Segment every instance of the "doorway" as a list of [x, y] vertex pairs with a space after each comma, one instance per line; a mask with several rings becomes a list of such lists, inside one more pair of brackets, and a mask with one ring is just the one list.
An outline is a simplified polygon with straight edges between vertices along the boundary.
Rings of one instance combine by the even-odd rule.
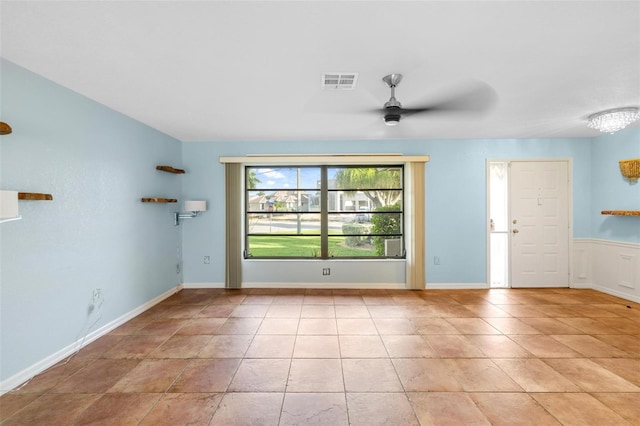
[[489, 282], [491, 288], [544, 287], [569, 287], [569, 243], [571, 234], [569, 160], [489, 160], [487, 164], [488, 174], [488, 258]]

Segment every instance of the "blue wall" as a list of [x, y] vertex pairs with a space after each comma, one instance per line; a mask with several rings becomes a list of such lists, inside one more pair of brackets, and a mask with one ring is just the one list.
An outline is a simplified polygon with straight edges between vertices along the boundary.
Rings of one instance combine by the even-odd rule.
[[1, 119], [13, 126], [13, 133], [0, 138], [1, 189], [53, 194], [53, 201], [20, 201], [19, 206], [23, 220], [0, 224], [1, 270], [0, 280], [1, 380], [7, 379], [84, 337], [88, 325], [100, 318], [97, 311], [89, 313], [93, 289], [101, 288], [104, 296], [100, 319], [90, 331], [105, 325], [176, 286], [182, 279], [176, 272], [180, 235], [172, 220], [173, 205], [140, 203], [140, 197], [181, 197], [181, 176], [155, 171], [156, 164], [181, 165], [181, 142], [55, 84], [9, 62], [1, 60]]
[[595, 138], [592, 143], [592, 190], [592, 204], [590, 212], [592, 226], [590, 232], [590, 237], [600, 239], [629, 242], [640, 242], [640, 217], [604, 216], [599, 213], [604, 210], [640, 210], [640, 181], [631, 182], [623, 177], [619, 168], [619, 160], [640, 158], [640, 128], [636, 127], [619, 132], [613, 135], [606, 135]]

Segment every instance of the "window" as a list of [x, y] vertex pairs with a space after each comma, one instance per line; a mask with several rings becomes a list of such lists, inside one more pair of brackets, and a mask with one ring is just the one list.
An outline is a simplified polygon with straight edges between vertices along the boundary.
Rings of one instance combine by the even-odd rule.
[[245, 258], [404, 258], [404, 165], [341, 165], [337, 166], [245, 166]]

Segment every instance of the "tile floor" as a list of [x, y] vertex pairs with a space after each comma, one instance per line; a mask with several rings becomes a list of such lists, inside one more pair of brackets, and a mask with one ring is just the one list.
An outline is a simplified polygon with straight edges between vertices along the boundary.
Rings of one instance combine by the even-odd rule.
[[85, 347], [71, 359], [39, 375], [20, 388], [0, 397], [0, 420], [3, 425], [344, 425], [640, 425], [640, 305], [592, 290], [556, 289], [533, 290], [521, 289], [437, 291], [350, 290], [213, 290], [184, 290]]

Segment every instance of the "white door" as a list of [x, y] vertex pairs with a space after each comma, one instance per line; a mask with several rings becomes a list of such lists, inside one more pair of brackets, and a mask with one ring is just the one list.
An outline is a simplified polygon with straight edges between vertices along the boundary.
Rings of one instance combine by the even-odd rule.
[[569, 287], [569, 232], [568, 163], [564, 161], [514, 161], [510, 163], [509, 194], [510, 219], [511, 287]]

